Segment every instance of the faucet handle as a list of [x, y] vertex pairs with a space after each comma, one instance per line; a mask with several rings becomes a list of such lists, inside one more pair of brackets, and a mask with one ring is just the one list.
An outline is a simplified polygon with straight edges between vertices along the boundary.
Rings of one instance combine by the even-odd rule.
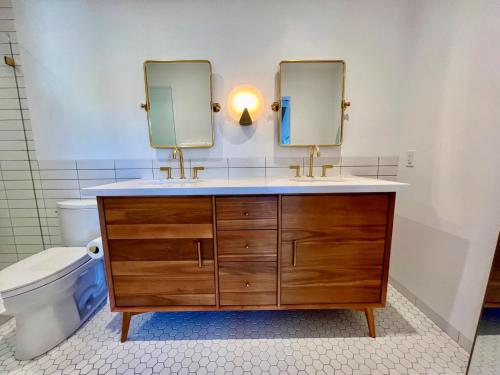
[[205, 170], [206, 169], [202, 166], [196, 166], [192, 168], [192, 179], [198, 179], [198, 172], [201, 171]]
[[160, 167], [160, 171], [162, 172], [166, 172], [167, 179], [171, 179], [172, 177], [172, 168], [170, 167]]
[[329, 169], [333, 168], [333, 165], [329, 164], [327, 164], [322, 166], [322, 170], [321, 177], [325, 177], [327, 176], [326, 173], [327, 169]]
[[291, 165], [290, 164], [289, 169], [295, 170], [295, 176], [293, 177], [300, 177], [300, 166], [298, 165]]

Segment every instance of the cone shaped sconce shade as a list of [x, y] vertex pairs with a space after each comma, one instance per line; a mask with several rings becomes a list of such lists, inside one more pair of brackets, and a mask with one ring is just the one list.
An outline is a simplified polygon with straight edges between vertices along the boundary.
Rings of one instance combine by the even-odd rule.
[[253, 123], [251, 117], [247, 108], [244, 108], [244, 109], [240, 118], [239, 123], [241, 125], [245, 126], [250, 125]]
[[248, 85], [242, 85], [234, 88], [230, 93], [228, 97], [228, 104], [227, 106], [229, 114], [233, 120], [237, 121], [240, 125], [245, 126], [252, 125], [255, 120], [259, 117], [262, 109], [262, 96], [256, 88]]

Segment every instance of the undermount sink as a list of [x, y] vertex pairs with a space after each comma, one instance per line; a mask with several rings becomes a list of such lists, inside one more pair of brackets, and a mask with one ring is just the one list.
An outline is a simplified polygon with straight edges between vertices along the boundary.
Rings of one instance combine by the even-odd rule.
[[309, 183], [313, 182], [326, 182], [324, 183], [331, 182], [346, 182], [350, 180], [348, 178], [338, 177], [293, 177], [295, 178], [290, 178], [290, 181], [299, 182], [305, 182]]
[[184, 179], [170, 179], [150, 180], [143, 180], [144, 185], [157, 185], [184, 184], [199, 183], [203, 181], [202, 179], [195, 179], [188, 178]]

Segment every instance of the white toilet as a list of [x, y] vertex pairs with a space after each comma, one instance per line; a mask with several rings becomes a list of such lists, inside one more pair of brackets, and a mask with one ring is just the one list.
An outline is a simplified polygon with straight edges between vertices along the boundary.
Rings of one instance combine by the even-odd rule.
[[24, 259], [0, 271], [0, 295], [5, 307], [3, 314], [15, 316], [16, 322], [16, 358], [20, 360], [30, 359], [40, 355], [51, 349], [69, 336], [99, 307], [105, 302], [107, 293], [102, 259], [92, 259], [87, 255], [86, 244], [91, 240], [100, 236], [97, 208], [95, 200], [72, 200], [57, 203], [64, 247], [51, 248]]

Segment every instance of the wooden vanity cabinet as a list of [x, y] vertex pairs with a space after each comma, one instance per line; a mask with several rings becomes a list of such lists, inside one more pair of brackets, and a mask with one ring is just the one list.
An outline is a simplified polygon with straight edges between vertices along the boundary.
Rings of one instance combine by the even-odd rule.
[[372, 308], [385, 306], [395, 193], [350, 193], [346, 194], [228, 196], [136, 197], [98, 197], [98, 203], [104, 249], [107, 279], [112, 311], [123, 311], [122, 341], [126, 340], [130, 318], [133, 314], [150, 311], [272, 309], [296, 309], [349, 308], [365, 311], [371, 336], [376, 337]]

